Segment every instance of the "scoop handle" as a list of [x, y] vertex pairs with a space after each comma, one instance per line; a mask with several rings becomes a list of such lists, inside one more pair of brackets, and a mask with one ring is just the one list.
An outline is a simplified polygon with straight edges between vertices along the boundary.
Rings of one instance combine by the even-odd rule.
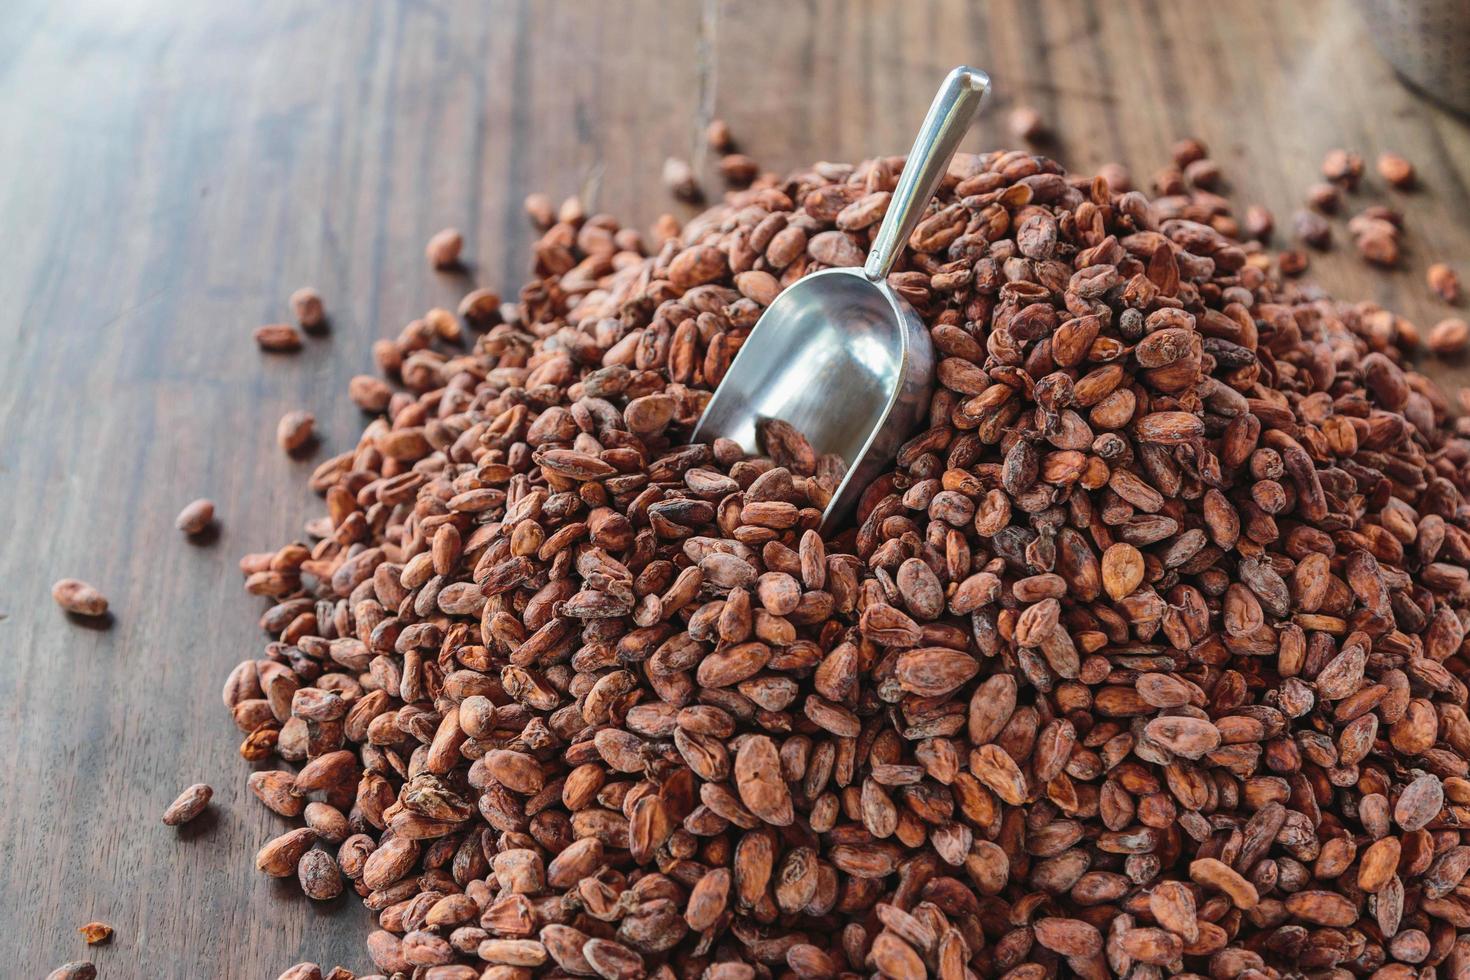
[[954, 153], [990, 87], [989, 77], [985, 72], [962, 66], [950, 72], [934, 98], [904, 165], [899, 181], [864, 267], [864, 274], [870, 281], [880, 282], [886, 279], [906, 242], [923, 215], [944, 174]]

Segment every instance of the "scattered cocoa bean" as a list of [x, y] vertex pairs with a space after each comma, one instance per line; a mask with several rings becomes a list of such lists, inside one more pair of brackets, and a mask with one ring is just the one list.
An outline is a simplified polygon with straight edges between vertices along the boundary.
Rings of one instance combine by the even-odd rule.
[[254, 332], [254, 338], [260, 349], [268, 352], [285, 353], [294, 352], [302, 348], [302, 339], [298, 330], [290, 324], [277, 323], [260, 326]]
[[1363, 172], [1364, 164], [1361, 156], [1357, 153], [1338, 148], [1329, 151], [1324, 158], [1321, 169], [1323, 175], [1327, 180], [1339, 183], [1348, 190], [1355, 190]]
[[480, 329], [487, 329], [500, 319], [500, 296], [495, 291], [485, 288], [478, 288], [467, 294], [461, 301], [458, 308], [458, 315], [470, 326]]
[[77, 615], [89, 617], [102, 617], [108, 612], [108, 602], [105, 596], [92, 585], [77, 579], [68, 578], [57, 581], [52, 588], [52, 598], [63, 610]]
[[1439, 322], [1430, 330], [1427, 339], [1427, 344], [1434, 353], [1443, 356], [1455, 355], [1463, 352], [1470, 341], [1470, 325], [1462, 318], [1450, 318]]
[[164, 812], [162, 822], [169, 826], [179, 826], [195, 819], [202, 813], [212, 798], [212, 788], [206, 784], [201, 783], [192, 785], [183, 791], [169, 806]]
[[176, 517], [175, 524], [177, 529], [190, 536], [200, 534], [210, 527], [213, 522], [215, 513], [215, 505], [211, 500], [200, 498], [185, 506]]
[[312, 440], [314, 432], [315, 416], [309, 412], [298, 410], [284, 414], [278, 423], [276, 434], [278, 445], [288, 453], [295, 452]]
[[454, 268], [458, 265], [463, 245], [462, 234], [455, 228], [445, 228], [433, 235], [426, 244], [425, 253], [431, 267], [441, 270]]
[[46, 980], [96, 980], [97, 972], [93, 964], [86, 962], [69, 962], [54, 970], [46, 976]]
[[1033, 107], [1023, 105], [1013, 109], [1008, 117], [1008, 124], [1011, 134], [1017, 139], [1027, 141], [1035, 141], [1043, 136], [1046, 129], [1044, 121], [1039, 111]]
[[722, 154], [731, 152], [735, 146], [731, 129], [726, 121], [716, 117], [710, 121], [706, 128], [706, 140], [710, 148]]
[[1377, 170], [1380, 176], [1388, 183], [1396, 188], [1405, 189], [1413, 186], [1416, 177], [1413, 165], [1406, 158], [1394, 153], [1387, 152], [1380, 154], [1377, 160]]
[[110, 940], [114, 932], [111, 926], [101, 922], [94, 921], [79, 927], [78, 931], [87, 945], [95, 945], [105, 943]]
[[316, 332], [325, 326], [326, 320], [322, 298], [316, 290], [310, 287], [303, 287], [293, 292], [290, 298], [290, 303], [297, 321], [302, 328], [309, 332]]
[[1461, 295], [1461, 289], [1458, 277], [1454, 270], [1446, 263], [1434, 263], [1427, 268], [1426, 275], [1426, 280], [1430, 289], [1448, 304], [1457, 304]]
[[1293, 218], [1294, 230], [1297, 238], [1310, 247], [1319, 250], [1324, 250], [1330, 247], [1332, 239], [1331, 225], [1319, 214], [1313, 211], [1303, 209], [1296, 212]]
[[719, 168], [722, 177], [726, 183], [734, 187], [746, 187], [755, 179], [759, 172], [759, 167], [755, 160], [743, 154], [730, 153], [720, 157]]
[[697, 203], [703, 199], [703, 193], [692, 167], [686, 160], [669, 156], [664, 163], [662, 175], [664, 184], [673, 196], [688, 203]]
[[1251, 239], [1263, 242], [1269, 241], [1274, 227], [1274, 217], [1268, 209], [1260, 205], [1251, 205], [1246, 210], [1243, 225], [1243, 229], [1246, 236]]
[[1341, 190], [1338, 185], [1327, 182], [1319, 182], [1308, 188], [1306, 199], [1308, 205], [1318, 211], [1328, 214], [1335, 214], [1339, 209], [1341, 202]]
[[528, 195], [525, 199], [523, 207], [525, 212], [535, 226], [544, 230], [550, 227], [556, 219], [553, 205], [549, 196], [539, 192]]

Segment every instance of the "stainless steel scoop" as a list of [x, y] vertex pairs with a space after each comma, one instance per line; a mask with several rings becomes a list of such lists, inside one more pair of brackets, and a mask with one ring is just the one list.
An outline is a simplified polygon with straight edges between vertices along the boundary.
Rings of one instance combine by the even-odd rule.
[[935, 361], [928, 331], [917, 314], [886, 281], [895, 261], [924, 213], [990, 84], [985, 72], [959, 66], [947, 76], [930, 107], [908, 157], [864, 268], [829, 268], [802, 278], [778, 295], [753, 328], [711, 398], [693, 434], [693, 442], [733, 439], [748, 452], [758, 452], [757, 426], [771, 419], [786, 421], [804, 435], [818, 454], [835, 454], [846, 463], [846, 472], [823, 514], [823, 531], [842, 523], [864, 488], [886, 468], [927, 410]]

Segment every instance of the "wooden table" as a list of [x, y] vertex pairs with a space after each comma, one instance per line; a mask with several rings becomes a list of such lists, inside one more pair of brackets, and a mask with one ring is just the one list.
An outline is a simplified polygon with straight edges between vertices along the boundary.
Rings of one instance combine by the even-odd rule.
[[[702, 132], [711, 115], [727, 118], [743, 147], [772, 169], [903, 150], [943, 71], [963, 61], [992, 71], [996, 97], [968, 147], [1007, 144], [1006, 111], [1030, 103], [1062, 135], [1047, 150], [1077, 169], [1121, 159], [1145, 183], [1178, 136], [1202, 137], [1226, 169], [1232, 199], [1269, 205], [1285, 226], [1329, 147], [1401, 151], [1419, 167], [1422, 190], [1387, 194], [1375, 176], [1350, 207], [1387, 199], [1408, 215], [1404, 269], [1372, 272], [1353, 256], [1339, 222], [1337, 253], [1313, 259], [1312, 275], [1333, 293], [1391, 304], [1425, 329], [1451, 312], [1423, 287], [1425, 265], [1446, 258], [1470, 280], [1470, 128], [1397, 84], [1346, 0], [1302, 3], [1069, 0], [1065, 2], [659, 2], [148, 0], [11, 0], [0, 23], [0, 420], [0, 493], [8, 526], [0, 553], [0, 961], [7, 976], [31, 978], [88, 953], [75, 928], [94, 918], [117, 927], [112, 945], [89, 952], [104, 978], [269, 978], [299, 959], [364, 967], [368, 916], [353, 899], [320, 907], [251, 868], [254, 850], [284, 825], [249, 796], [235, 732], [217, 693], [228, 667], [258, 650], [257, 606], [241, 594], [236, 557], [289, 540], [318, 506], [304, 486], [313, 462], [288, 459], [274, 444], [275, 421], [290, 408], [315, 411], [328, 453], [349, 445], [364, 422], [343, 394], [349, 376], [372, 368], [368, 345], [433, 305], [453, 305], [471, 280], [515, 294], [532, 236], [520, 208], [528, 191], [584, 195], [591, 206], [646, 223], [671, 206], [658, 175], [668, 154], [703, 160]], [[295, 356], [262, 356], [250, 339], [255, 325], [288, 318], [287, 295], [310, 282], [327, 297], [332, 331]], [[70, 623], [47, 598], [51, 581], [70, 574], [95, 582], [111, 597], [116, 621], [106, 630]], [[211, 815], [180, 833], [160, 825], [158, 815], [181, 787], [202, 779], [217, 788]], [[465, 231], [469, 276], [433, 274], [421, 257], [425, 239], [445, 224]], [[188, 544], [171, 526], [178, 508], [199, 495], [218, 501], [222, 531], [207, 545]]]

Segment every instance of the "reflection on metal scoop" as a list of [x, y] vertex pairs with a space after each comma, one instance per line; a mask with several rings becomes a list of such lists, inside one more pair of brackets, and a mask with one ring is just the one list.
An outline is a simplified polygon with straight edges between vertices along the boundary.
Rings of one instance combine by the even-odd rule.
[[761, 452], [756, 431], [770, 419], [786, 421], [808, 440], [816, 453], [839, 456], [847, 469], [823, 514], [822, 530], [829, 531], [846, 519], [864, 488], [887, 467], [928, 408], [935, 359], [927, 329], [915, 311], [886, 282], [898, 255], [922, 216], [990, 85], [986, 73], [962, 66], [947, 75], [923, 122], [864, 267], [827, 269], [802, 278], [778, 295], [755, 325], [718, 386], [695, 429], [693, 442], [733, 439], [748, 452]]

